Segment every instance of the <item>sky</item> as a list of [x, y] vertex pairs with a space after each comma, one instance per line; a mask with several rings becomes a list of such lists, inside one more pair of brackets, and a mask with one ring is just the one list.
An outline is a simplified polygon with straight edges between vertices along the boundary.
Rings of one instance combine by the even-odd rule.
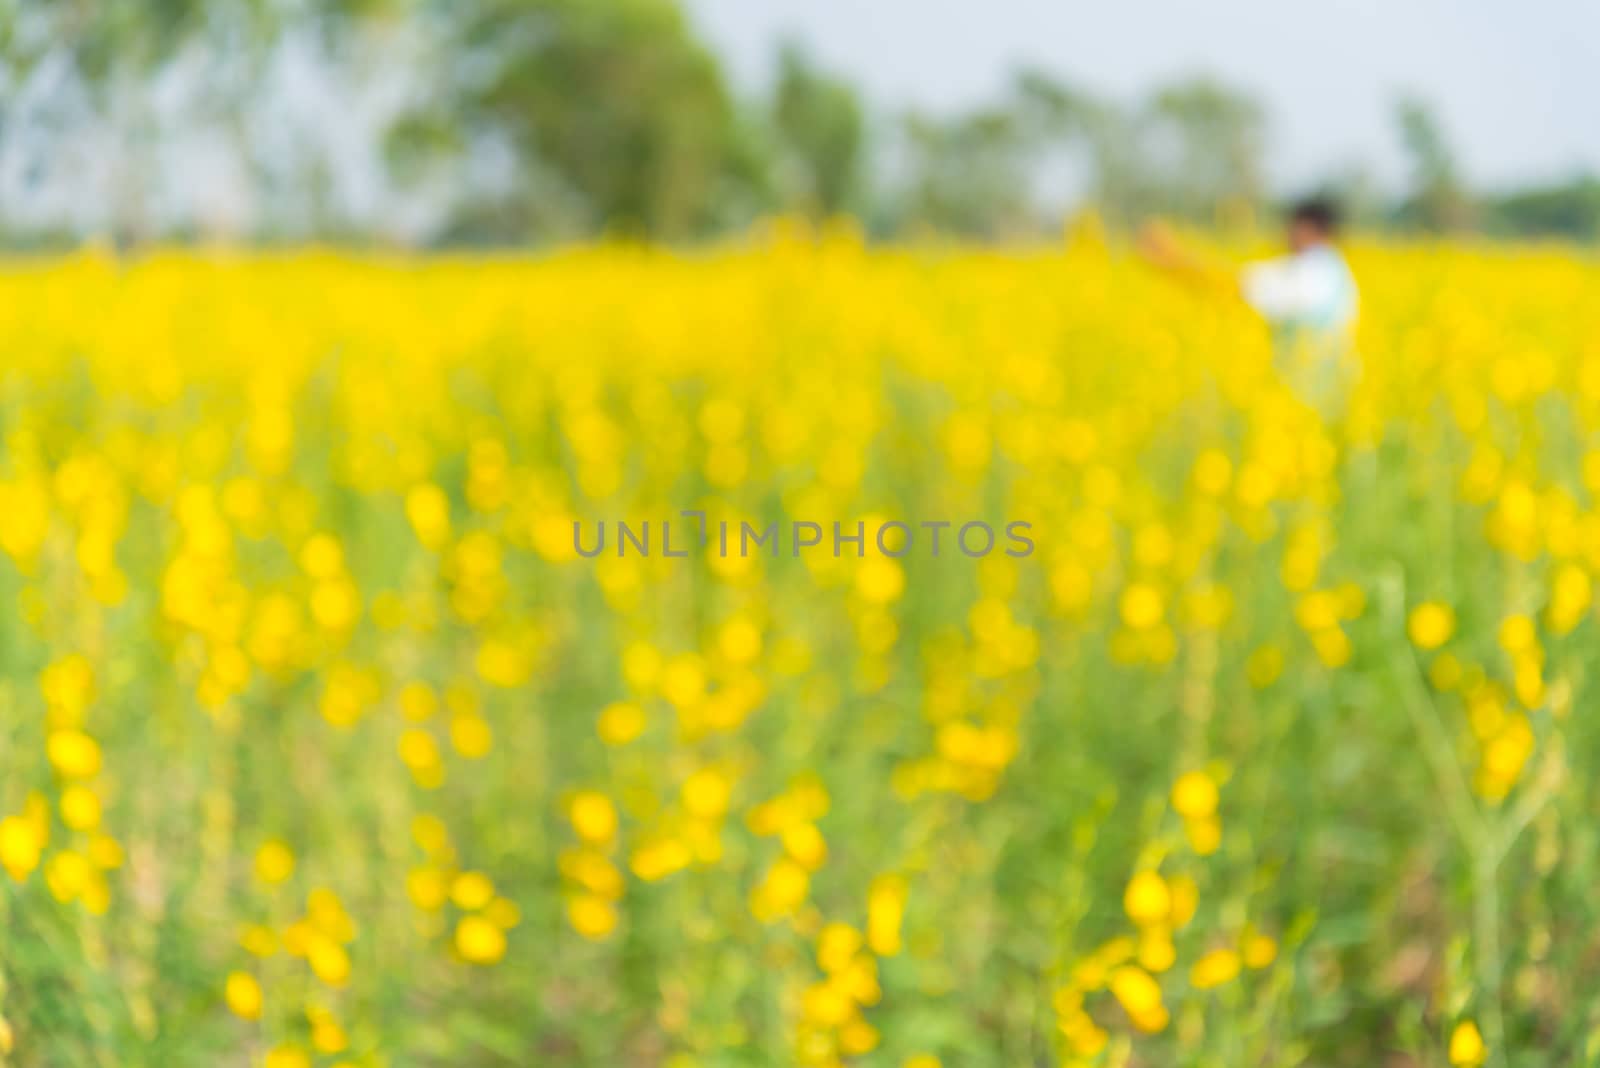
[[1470, 184], [1491, 187], [1600, 169], [1600, 0], [1326, 0], [1316, 3], [1271, 0], [830, 0], [684, 0], [694, 23], [722, 56], [738, 86], [754, 91], [769, 83], [775, 41], [789, 33], [808, 45], [815, 58], [861, 85], [875, 113], [887, 116], [910, 107], [955, 111], [1000, 94], [1012, 69], [1025, 63], [1122, 100], [1132, 100], [1161, 81], [1197, 73], [1213, 74], [1252, 91], [1267, 105], [1270, 118], [1269, 173], [1280, 187], [1310, 184], [1331, 173], [1362, 165], [1386, 185], [1401, 182], [1406, 171], [1393, 122], [1394, 101], [1401, 92], [1415, 93], [1434, 105]]

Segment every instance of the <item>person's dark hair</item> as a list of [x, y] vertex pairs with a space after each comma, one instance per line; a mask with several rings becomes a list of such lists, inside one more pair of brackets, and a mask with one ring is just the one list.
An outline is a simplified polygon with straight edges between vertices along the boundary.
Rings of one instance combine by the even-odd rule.
[[1331, 236], [1338, 231], [1341, 220], [1341, 212], [1336, 202], [1329, 197], [1321, 196], [1312, 196], [1296, 202], [1291, 208], [1289, 214], [1290, 221], [1309, 224], [1323, 233]]

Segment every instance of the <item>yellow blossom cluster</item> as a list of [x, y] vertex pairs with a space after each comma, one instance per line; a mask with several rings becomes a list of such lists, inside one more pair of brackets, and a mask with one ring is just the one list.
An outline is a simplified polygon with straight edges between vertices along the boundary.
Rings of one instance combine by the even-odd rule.
[[851, 232], [778, 226], [693, 252], [612, 243], [509, 258], [97, 251], [0, 267], [0, 828], [0, 1064], [245, 1064], [279, 1068], [376, 1068], [415, 1063], [899, 1065], [1370, 1063], [1374, 1049], [1415, 1064], [1579, 1064], [1595, 1041], [1570, 1005], [1600, 947], [1581, 921], [1593, 879], [1594, 733], [1582, 711], [1600, 646], [1600, 266], [1575, 250], [1368, 245], [1350, 249], [1364, 308], [1350, 355], [1362, 370], [1343, 411], [1312, 411], [1278, 374], [1284, 344], [1241, 306], [1169, 286], [1092, 234], [1040, 249], [870, 248]]

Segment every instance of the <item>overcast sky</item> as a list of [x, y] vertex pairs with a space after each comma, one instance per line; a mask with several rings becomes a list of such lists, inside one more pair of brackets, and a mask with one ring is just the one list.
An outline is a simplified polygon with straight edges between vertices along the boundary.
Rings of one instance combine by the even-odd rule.
[[975, 104], [1002, 91], [1009, 71], [1021, 63], [1040, 65], [1065, 79], [1127, 100], [1164, 79], [1202, 71], [1253, 90], [1270, 107], [1270, 171], [1280, 185], [1292, 186], [1362, 162], [1388, 183], [1404, 174], [1392, 121], [1393, 99], [1407, 89], [1434, 103], [1472, 184], [1487, 185], [1566, 175], [1583, 166], [1600, 174], [1600, 0], [1326, 0], [1317, 4], [1279, 0], [752, 0], [685, 0], [695, 22], [721, 53], [740, 86], [752, 90], [768, 83], [775, 40], [789, 32], [806, 42], [819, 60], [856, 80], [880, 114], [913, 105], [946, 110]]

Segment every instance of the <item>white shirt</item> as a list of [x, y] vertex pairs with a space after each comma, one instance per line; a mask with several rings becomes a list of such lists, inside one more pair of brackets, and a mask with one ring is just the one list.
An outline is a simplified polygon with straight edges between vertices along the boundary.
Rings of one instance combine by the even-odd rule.
[[1354, 277], [1340, 253], [1330, 245], [1315, 245], [1300, 252], [1247, 265], [1241, 272], [1240, 283], [1244, 299], [1273, 325], [1308, 328], [1319, 331], [1337, 331], [1348, 327], [1354, 320], [1359, 302]]

